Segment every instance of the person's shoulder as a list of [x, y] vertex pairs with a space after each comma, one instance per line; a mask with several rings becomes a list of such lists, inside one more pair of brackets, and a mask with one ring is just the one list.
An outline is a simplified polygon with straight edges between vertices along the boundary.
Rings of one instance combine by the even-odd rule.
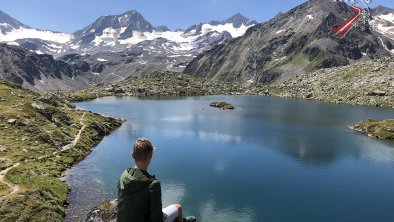
[[161, 189], [161, 186], [160, 181], [153, 177], [151, 182], [149, 186], [150, 189]]

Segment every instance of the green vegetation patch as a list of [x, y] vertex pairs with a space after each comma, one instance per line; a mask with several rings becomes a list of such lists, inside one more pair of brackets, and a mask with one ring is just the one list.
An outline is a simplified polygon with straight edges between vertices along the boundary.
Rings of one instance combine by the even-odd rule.
[[[59, 179], [64, 171], [78, 161], [82, 160], [103, 137], [122, 124], [123, 120], [111, 117], [106, 117], [98, 114], [76, 109], [72, 104], [55, 94], [45, 95], [37, 94], [12, 84], [0, 81], [0, 170], [9, 170], [4, 177], [4, 181], [0, 181], [0, 209], [0, 221], [63, 221], [69, 187]], [[12, 195], [8, 195], [12, 190], [6, 183], [18, 188]], [[75, 141], [79, 133], [81, 137]]]
[[351, 128], [357, 131], [361, 132], [366, 133], [370, 136], [377, 138], [390, 140], [394, 140], [394, 120], [382, 120], [382, 121], [371, 119], [367, 119], [355, 125], [350, 127]]

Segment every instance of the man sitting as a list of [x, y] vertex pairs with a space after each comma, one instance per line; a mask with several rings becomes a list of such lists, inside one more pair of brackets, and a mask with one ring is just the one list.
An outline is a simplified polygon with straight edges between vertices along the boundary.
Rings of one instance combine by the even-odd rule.
[[118, 209], [117, 222], [169, 222], [196, 221], [194, 217], [189, 217], [183, 220], [181, 204], [174, 204], [162, 209], [161, 189], [160, 182], [147, 172], [147, 170], [152, 158], [154, 148], [150, 141], [146, 139], [137, 139], [133, 147], [132, 156], [135, 161], [135, 167], [133, 168], [126, 169], [121, 176], [118, 185]]

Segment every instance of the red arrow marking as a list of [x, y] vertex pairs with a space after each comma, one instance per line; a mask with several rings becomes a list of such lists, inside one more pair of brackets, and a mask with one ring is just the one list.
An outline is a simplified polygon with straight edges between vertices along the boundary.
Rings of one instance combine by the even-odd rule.
[[353, 25], [353, 23], [357, 21], [363, 10], [362, 8], [356, 6], [352, 6], [352, 7], [356, 12], [351, 18], [347, 20], [343, 23], [337, 27], [332, 30], [335, 36], [336, 34], [340, 37], [343, 37], [347, 32]]

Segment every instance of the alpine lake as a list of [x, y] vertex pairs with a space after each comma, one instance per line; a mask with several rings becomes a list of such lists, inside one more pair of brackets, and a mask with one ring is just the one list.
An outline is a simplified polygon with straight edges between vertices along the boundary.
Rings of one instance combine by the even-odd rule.
[[[130, 152], [137, 137], [149, 138], [156, 147], [149, 170], [161, 182], [163, 205], [182, 203], [185, 215], [195, 215], [198, 221], [227, 222], [231, 221], [303, 222], [328, 221], [332, 222], [367, 221], [394, 222], [394, 143], [368, 137], [347, 127], [367, 118], [382, 119], [394, 119], [394, 109], [358, 106], [327, 104], [312, 101], [254, 96], [204, 96], [200, 97], [168, 97], [164, 98], [108, 97], [75, 104], [80, 108], [103, 114], [125, 118], [127, 122], [104, 139], [87, 158], [67, 171], [63, 179], [72, 187], [66, 221], [84, 221], [88, 212], [104, 200], [117, 199], [117, 184], [119, 177], [124, 170], [134, 165]], [[234, 105], [235, 110], [223, 110], [208, 106], [213, 101], [224, 101]]]

